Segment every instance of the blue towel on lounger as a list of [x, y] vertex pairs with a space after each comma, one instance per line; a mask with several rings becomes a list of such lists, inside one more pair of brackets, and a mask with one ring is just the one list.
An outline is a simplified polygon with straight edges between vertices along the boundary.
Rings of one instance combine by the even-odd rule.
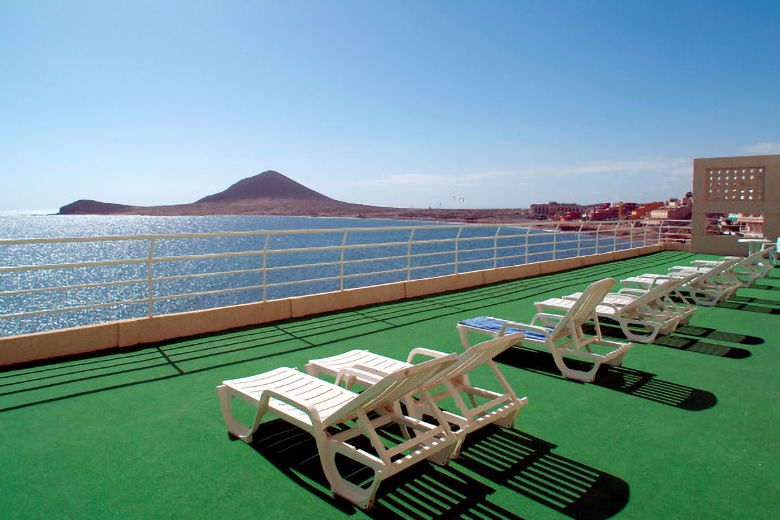
[[[490, 317], [482, 316], [461, 321], [458, 323], [466, 326], [486, 330], [497, 333], [506, 322], [507, 321]], [[545, 336], [541, 333], [513, 327], [507, 327], [504, 332], [506, 334], [510, 334], [518, 332], [523, 332], [527, 338], [540, 341], [545, 341]], [[547, 328], [548, 332], [552, 332], [555, 329]]]

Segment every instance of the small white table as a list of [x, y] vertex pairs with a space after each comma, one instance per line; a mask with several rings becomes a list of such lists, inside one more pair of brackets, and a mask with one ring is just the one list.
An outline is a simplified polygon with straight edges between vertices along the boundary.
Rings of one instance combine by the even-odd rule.
[[747, 243], [748, 247], [748, 256], [762, 249], [765, 244], [771, 244], [772, 242], [764, 238], [744, 238], [736, 240], [740, 243]]

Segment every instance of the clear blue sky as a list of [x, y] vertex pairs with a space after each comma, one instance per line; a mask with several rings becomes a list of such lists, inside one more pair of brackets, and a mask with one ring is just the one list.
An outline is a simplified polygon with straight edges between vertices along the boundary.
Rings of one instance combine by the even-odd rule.
[[0, 210], [56, 208], [80, 198], [139, 205], [191, 202], [259, 172], [274, 169], [328, 196], [349, 202], [406, 207], [522, 207], [551, 200], [580, 202], [660, 200], [690, 191], [692, 158], [780, 152], [780, 1], [596, 1], [334, 1], [0, 0]]

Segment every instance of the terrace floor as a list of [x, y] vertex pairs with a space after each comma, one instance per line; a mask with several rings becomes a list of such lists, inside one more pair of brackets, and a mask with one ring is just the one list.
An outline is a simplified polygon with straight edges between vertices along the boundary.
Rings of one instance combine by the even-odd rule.
[[555, 371], [551, 355], [514, 347], [500, 358], [500, 367], [519, 395], [530, 398], [512, 430], [486, 428], [471, 438], [459, 459], [444, 468], [424, 462], [382, 484], [374, 510], [364, 512], [330, 493], [321, 471], [314, 444], [307, 435], [276, 420], [265, 425], [252, 445], [229, 440], [219, 409], [215, 388], [222, 380], [250, 375], [281, 366], [303, 366], [308, 360], [359, 347], [402, 359], [415, 345], [461, 352], [455, 325], [458, 320], [484, 314], [530, 320], [534, 301], [582, 290], [591, 281], [609, 276], [619, 279], [707, 257], [681, 252], [662, 253], [467, 290], [80, 358], [0, 371], [0, 518], [252, 518], [428, 518], [460, 516], [470, 518], [776, 518], [780, 505], [779, 407], [780, 331], [780, 267], [720, 306], [698, 309], [689, 325], [651, 345], [636, 344], [619, 367], [604, 367], [594, 385], [566, 381]]

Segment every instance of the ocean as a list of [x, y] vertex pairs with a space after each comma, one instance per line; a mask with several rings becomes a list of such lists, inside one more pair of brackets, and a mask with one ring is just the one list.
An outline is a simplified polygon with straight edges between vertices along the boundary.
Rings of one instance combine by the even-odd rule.
[[[462, 228], [458, 253], [453, 240], [460, 226], [445, 223], [429, 230], [434, 223], [370, 219], [267, 216], [106, 216], [0, 215], [0, 239], [67, 238], [357, 228], [415, 227], [414, 240], [422, 242], [409, 245], [410, 230], [353, 232], [345, 239], [343, 233], [271, 235], [264, 265], [262, 255], [254, 254], [266, 247], [266, 235], [196, 238], [155, 239], [153, 253], [154, 261], [153, 282], [149, 283], [150, 240], [0, 245], [0, 268], [88, 262], [108, 262], [131, 259], [135, 262], [110, 265], [0, 272], [0, 336], [149, 316], [149, 291], [154, 297], [152, 313], [158, 315], [303, 295], [454, 273], [456, 258], [459, 272], [493, 267], [493, 247], [481, 238], [494, 236], [497, 226]], [[496, 266], [514, 265], [553, 258], [550, 232], [509, 226], [501, 231]], [[629, 247], [628, 240], [607, 238], [597, 245], [594, 234], [575, 239], [575, 248], [557, 246], [557, 258], [573, 256]], [[173, 257], [226, 253], [246, 254], [227, 258], [169, 260]], [[287, 249], [335, 247], [331, 250], [284, 253]], [[10, 318], [11, 314], [44, 313]], [[340, 251], [339, 245], [358, 246]]]

